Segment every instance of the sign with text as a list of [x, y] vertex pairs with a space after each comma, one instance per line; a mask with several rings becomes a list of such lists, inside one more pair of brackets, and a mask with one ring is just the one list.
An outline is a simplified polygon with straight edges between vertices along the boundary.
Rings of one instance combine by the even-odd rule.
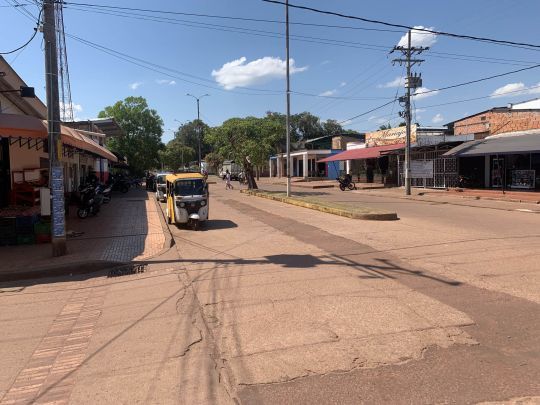
[[434, 160], [411, 160], [411, 178], [433, 178], [434, 174]]
[[65, 236], [65, 218], [64, 195], [63, 172], [63, 166], [53, 166], [51, 169], [51, 194], [52, 210], [51, 214], [52, 218], [52, 237], [61, 237]]
[[[366, 133], [366, 143], [367, 147], [392, 145], [406, 142], [406, 127], [404, 126], [382, 130]], [[417, 125], [411, 125], [411, 143], [416, 142], [416, 131]]]

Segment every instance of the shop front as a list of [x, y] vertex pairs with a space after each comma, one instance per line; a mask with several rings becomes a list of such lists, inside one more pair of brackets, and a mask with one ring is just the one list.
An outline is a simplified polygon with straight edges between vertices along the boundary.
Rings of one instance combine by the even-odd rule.
[[444, 155], [458, 158], [459, 172], [467, 186], [471, 187], [520, 190], [540, 190], [540, 130], [509, 133], [491, 136], [484, 139], [465, 143], [449, 151]]
[[[37, 242], [47, 242], [50, 238], [49, 218], [50, 212], [48, 134], [46, 123], [39, 118], [25, 115], [0, 114], [0, 245], [29, 244]], [[69, 199], [90, 171], [95, 171], [101, 159], [116, 161], [116, 157], [108, 150], [74, 129], [61, 126], [61, 152], [60, 160], [63, 164], [65, 195]]]

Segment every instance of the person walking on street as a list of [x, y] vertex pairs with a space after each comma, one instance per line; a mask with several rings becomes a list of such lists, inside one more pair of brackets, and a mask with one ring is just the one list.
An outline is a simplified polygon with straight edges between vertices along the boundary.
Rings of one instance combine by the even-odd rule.
[[234, 188], [231, 183], [231, 175], [228, 169], [226, 171], [226, 189], [232, 189]]

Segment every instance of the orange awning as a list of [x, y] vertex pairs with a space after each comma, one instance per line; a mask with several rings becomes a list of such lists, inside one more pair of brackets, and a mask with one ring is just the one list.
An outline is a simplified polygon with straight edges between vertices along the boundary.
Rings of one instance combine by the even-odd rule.
[[[47, 139], [48, 135], [47, 122], [38, 118], [24, 115], [8, 114], [0, 114], [0, 137], [15, 137], [39, 139]], [[100, 145], [84, 134], [80, 131], [63, 125], [61, 125], [61, 141], [65, 144], [97, 155], [113, 162], [117, 162], [117, 157], [106, 148]]]

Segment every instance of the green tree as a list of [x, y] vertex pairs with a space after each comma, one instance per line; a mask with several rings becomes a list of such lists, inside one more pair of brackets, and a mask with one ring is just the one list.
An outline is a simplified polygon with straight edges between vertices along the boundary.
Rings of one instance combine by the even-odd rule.
[[323, 127], [320, 122], [320, 118], [308, 112], [301, 112], [303, 113], [296, 114], [291, 117], [292, 130], [294, 130], [298, 138], [303, 140], [307, 140], [317, 138], [321, 136], [325, 135]]
[[392, 128], [390, 123], [386, 124], [384, 124], [380, 126], [379, 125], [379, 130], [385, 130], [390, 129]]
[[343, 128], [337, 121], [332, 119], [329, 119], [323, 123], [323, 129], [324, 135], [339, 135], [343, 133], [344, 132]]
[[211, 152], [205, 155], [205, 161], [212, 170], [211, 171], [216, 173], [217, 174], [225, 159], [223, 157], [220, 153], [216, 152]]
[[[195, 150], [198, 157], [199, 134], [199, 126], [200, 124], [201, 138], [201, 157], [204, 158], [206, 154], [210, 152], [211, 148], [209, 144], [205, 141], [205, 133], [209, 131], [209, 126], [202, 121], [194, 120], [183, 124], [179, 126], [178, 130], [174, 134], [175, 138], [179, 139], [182, 144]], [[199, 157], [194, 158], [196, 159]]]
[[207, 135], [207, 140], [213, 147], [215, 152], [226, 158], [234, 160], [243, 165], [249, 188], [258, 188], [254, 176], [254, 169], [265, 165], [269, 156], [275, 152], [276, 146], [279, 143], [283, 133], [283, 127], [279, 119], [268, 117], [262, 118], [251, 117], [243, 118], [233, 118], [226, 121], [219, 127], [212, 128]]
[[167, 143], [165, 147], [160, 153], [160, 160], [163, 164], [163, 166], [172, 171], [176, 171], [184, 167], [191, 161], [196, 160], [196, 153], [194, 149], [181, 143], [179, 139], [175, 138]]
[[135, 173], [140, 174], [149, 169], [156, 168], [159, 163], [159, 151], [164, 147], [161, 141], [163, 121], [156, 110], [149, 108], [146, 100], [142, 97], [127, 97], [125, 100], [116, 102], [114, 105], [105, 107], [98, 115], [99, 118], [113, 117], [122, 128], [125, 134], [125, 136], [110, 138], [108, 142], [108, 147], [112, 150], [117, 152], [127, 157], [128, 163]]

